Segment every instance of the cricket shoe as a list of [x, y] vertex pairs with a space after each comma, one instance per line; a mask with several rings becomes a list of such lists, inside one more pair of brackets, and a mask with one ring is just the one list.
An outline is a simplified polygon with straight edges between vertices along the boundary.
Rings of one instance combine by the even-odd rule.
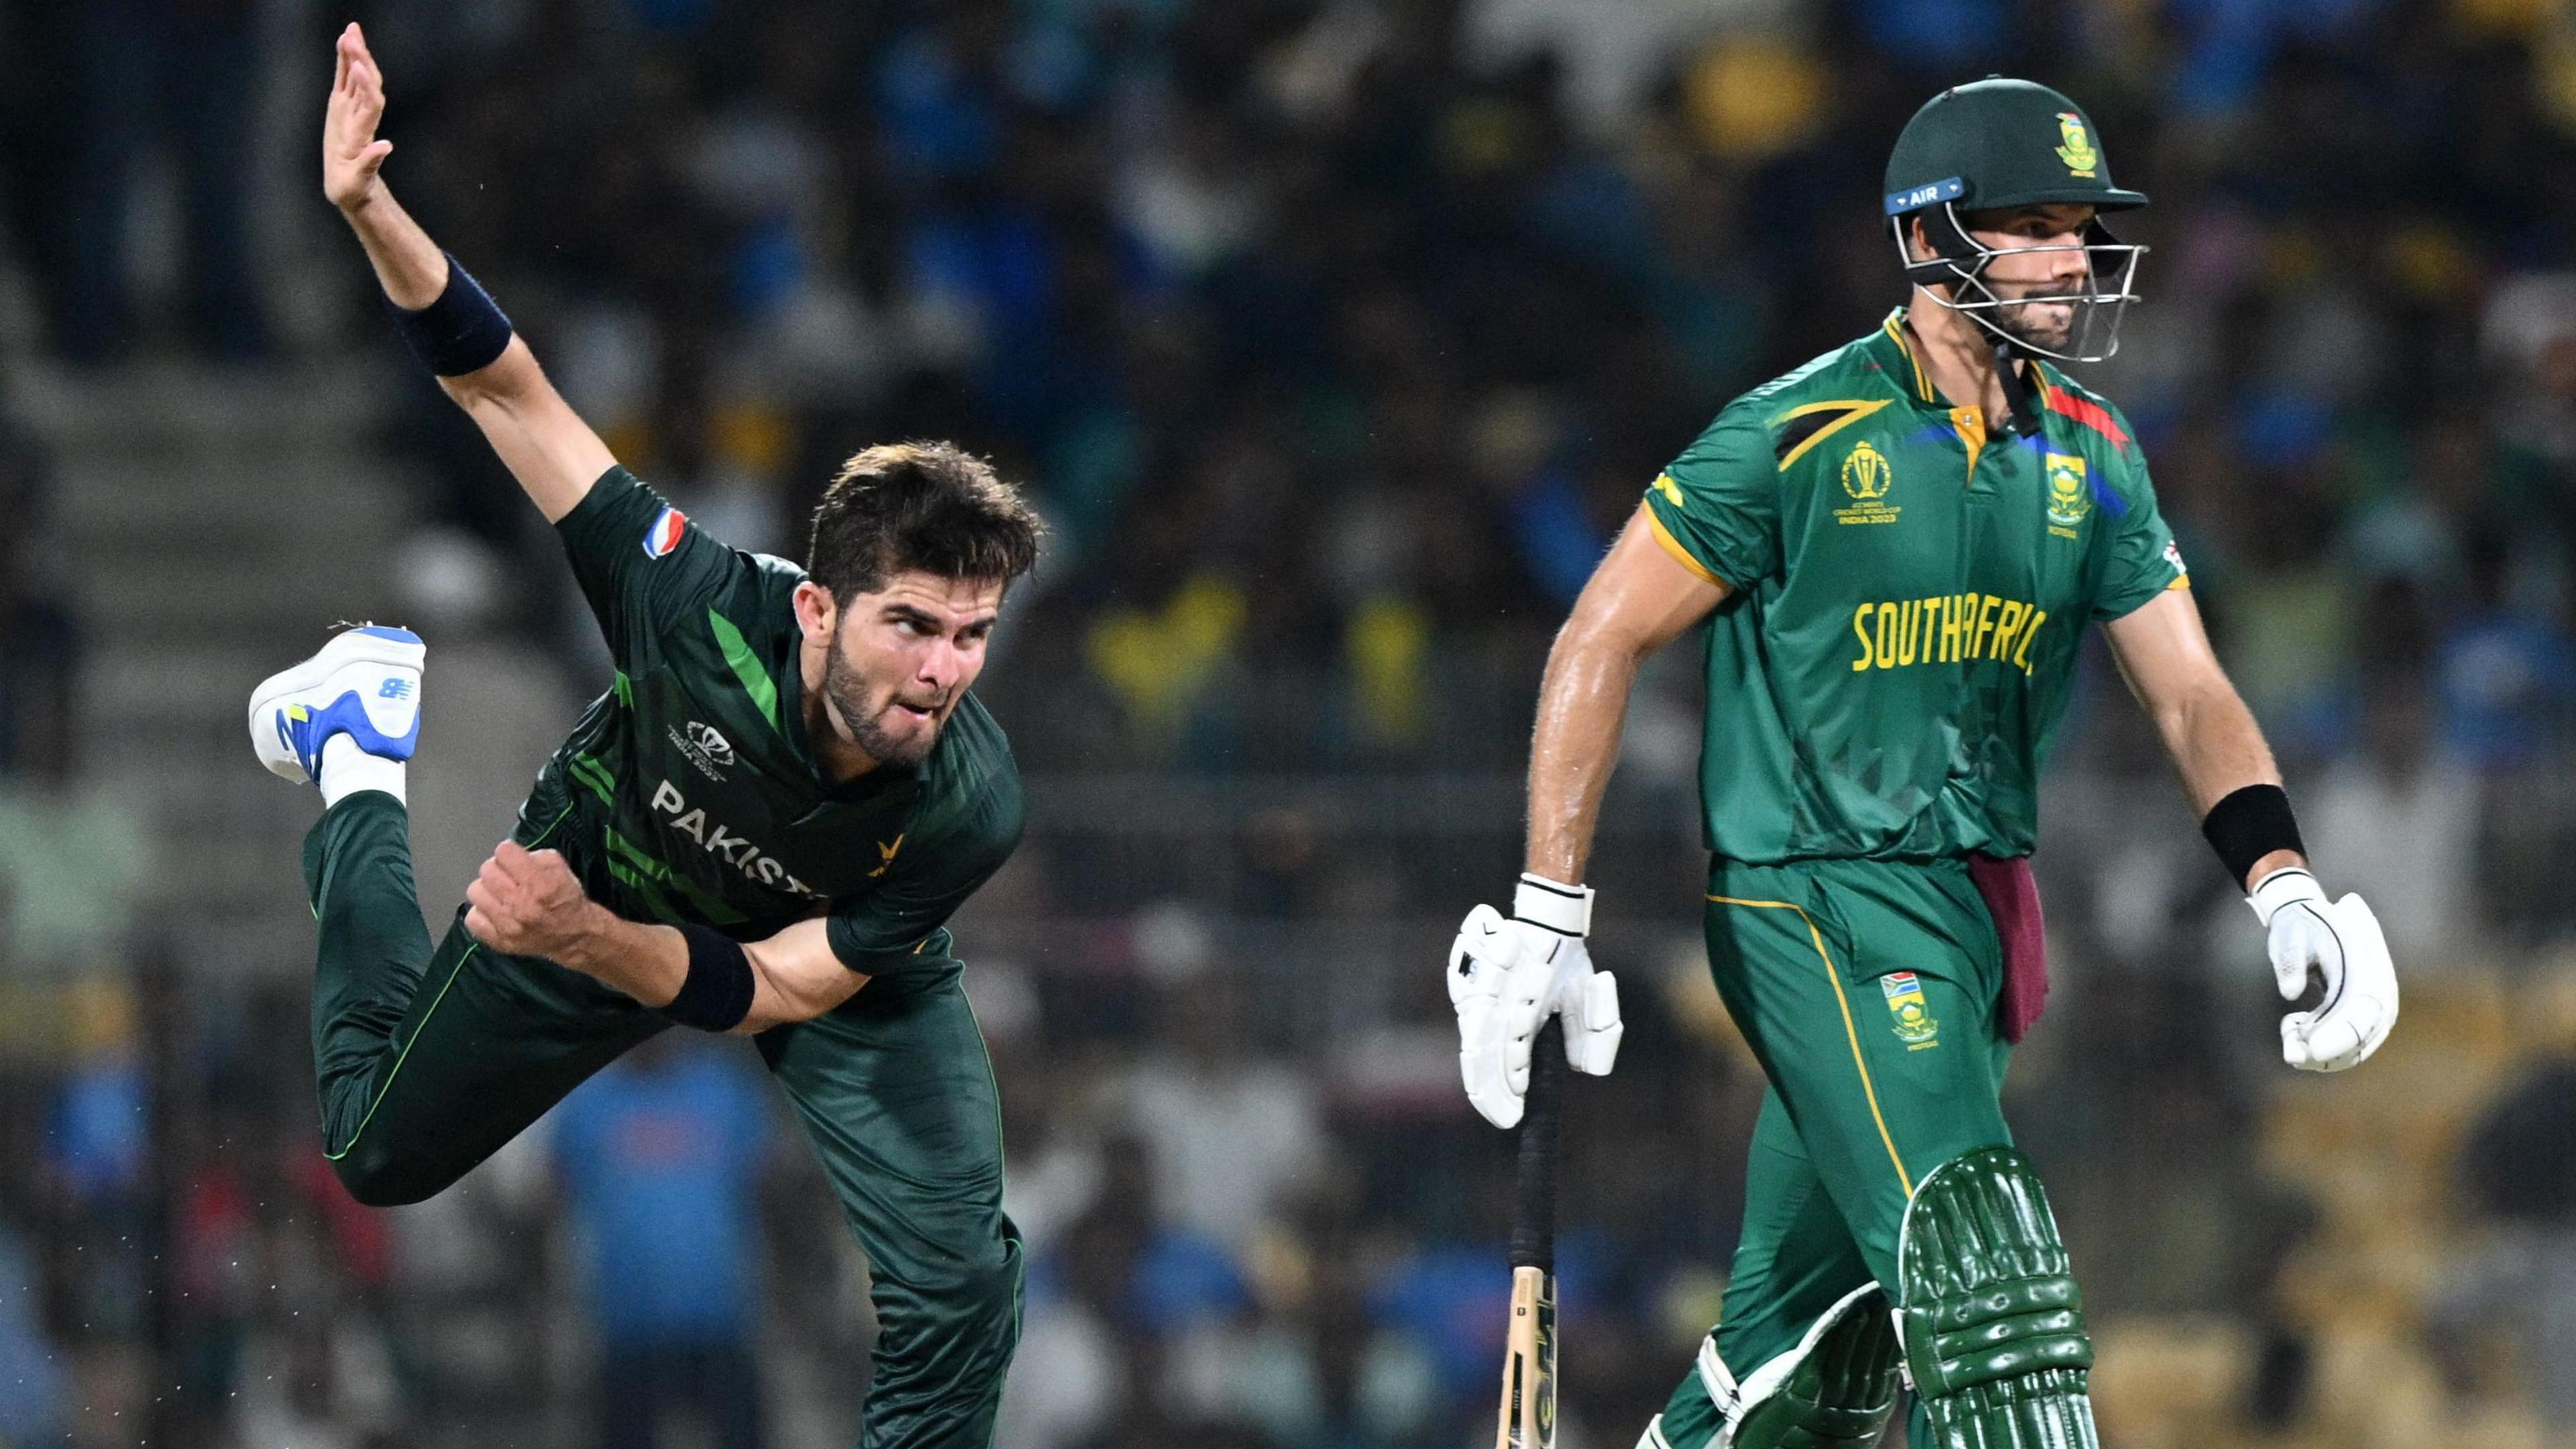
[[310, 658], [261, 682], [252, 694], [247, 721], [255, 751], [268, 770], [291, 781], [319, 784], [336, 804], [336, 793], [325, 780], [326, 748], [335, 737], [345, 737], [349, 746], [330, 751], [331, 758], [351, 761], [352, 783], [361, 776], [369, 782], [356, 788], [384, 788], [399, 796], [402, 765], [412, 757], [418, 740], [425, 647], [417, 635], [402, 628], [364, 624], [338, 633]]

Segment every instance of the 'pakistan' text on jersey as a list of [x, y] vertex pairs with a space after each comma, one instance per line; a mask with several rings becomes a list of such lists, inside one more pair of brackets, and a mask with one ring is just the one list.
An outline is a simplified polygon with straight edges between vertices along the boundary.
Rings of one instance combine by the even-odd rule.
[[787, 561], [736, 551], [709, 537], [623, 468], [612, 468], [557, 526], [577, 581], [601, 624], [618, 670], [612, 691], [595, 702], [541, 773], [522, 813], [518, 839], [561, 849], [591, 896], [629, 920], [710, 925], [748, 941], [828, 911], [828, 942], [843, 964], [876, 977], [951, 969], [943, 923], [1005, 860], [1020, 838], [1024, 810], [1015, 766], [1001, 729], [971, 694], [959, 702], [921, 767], [884, 766], [835, 787], [823, 780], [806, 737], [793, 591], [805, 574]]
[[1732, 590], [1709, 625], [1702, 787], [1707, 843], [1718, 856], [1759, 865], [1808, 858], [1928, 858], [1975, 852], [2024, 855], [2035, 846], [2037, 775], [2067, 700], [2083, 627], [2121, 616], [2189, 580], [2156, 504], [2144, 459], [2118, 410], [2034, 360], [2039, 434], [1988, 436], [1980, 410], [1947, 406], [1918, 365], [1897, 313], [1872, 334], [1740, 397], [1652, 484], [1645, 501], [1655, 538], [1684, 565]]

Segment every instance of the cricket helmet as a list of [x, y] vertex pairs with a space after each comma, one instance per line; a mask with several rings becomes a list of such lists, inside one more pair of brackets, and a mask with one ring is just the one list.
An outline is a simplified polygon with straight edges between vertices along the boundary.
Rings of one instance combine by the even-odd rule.
[[[1931, 289], [1933, 298], [1976, 321], [2006, 346], [2065, 361], [2099, 361], [2116, 353], [2121, 316], [2135, 299], [2138, 262], [2146, 247], [2119, 242], [2100, 221], [2100, 214], [2144, 206], [2148, 197], [2116, 186], [2090, 118], [2068, 96], [2034, 82], [1996, 76], [1944, 90], [1919, 109], [1897, 139], [1885, 173], [1884, 208], [1909, 281]], [[2075, 304], [2075, 324], [2063, 349], [2044, 347], [2003, 329], [1996, 314], [2022, 299], [1997, 296], [1983, 279], [1984, 270], [2000, 255], [2071, 250], [2083, 251], [2089, 269], [2078, 293], [2058, 298]], [[1969, 235], [1961, 213], [2045, 204], [2081, 202], [2096, 209], [2078, 244], [1992, 248]], [[1935, 257], [1918, 261], [1907, 246], [1910, 220], [1920, 217]]]

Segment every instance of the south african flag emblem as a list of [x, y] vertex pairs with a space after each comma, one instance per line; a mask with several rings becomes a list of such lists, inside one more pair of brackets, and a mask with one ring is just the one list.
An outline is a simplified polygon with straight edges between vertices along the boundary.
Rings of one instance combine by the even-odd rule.
[[1939, 1024], [1930, 1014], [1919, 978], [1913, 972], [1894, 972], [1882, 978], [1880, 984], [1892, 1017], [1894, 1034], [1911, 1049], [1923, 1049], [1937, 1044]]

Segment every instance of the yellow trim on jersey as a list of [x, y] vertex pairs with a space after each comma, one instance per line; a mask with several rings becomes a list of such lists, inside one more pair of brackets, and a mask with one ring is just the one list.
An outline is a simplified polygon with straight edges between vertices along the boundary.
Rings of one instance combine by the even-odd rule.
[[1793, 910], [1805, 924], [1838, 1002], [1855, 1064], [1876, 1126], [1909, 1200], [1914, 1196], [1914, 1179], [1901, 1159], [1884, 1118], [1863, 1054], [1839, 973], [1826, 948], [1816, 923], [1803, 908], [1791, 902], [1738, 899], [1711, 894], [1705, 898], [1712, 902], [1754, 908]]
[[1695, 575], [1723, 589], [1732, 587], [1690, 553], [1659, 519], [1651, 507], [1641, 507], [1641, 511], [1656, 542], [1675, 559]]
[[1890, 314], [1882, 323], [1882, 329], [1896, 342], [1911, 367], [1919, 398], [1926, 403], [1939, 401], [1910, 342], [1906, 339], [1901, 322], [1903, 311], [1899, 309]]
[[2187, 573], [2176, 577], [2165, 586], [2166, 590], [2188, 589], [2190, 585], [2190, 580]]
[[1779, 463], [1778, 471], [1785, 472], [1810, 450], [1838, 431], [1889, 406], [1893, 399], [1860, 400], [1844, 399], [1805, 404], [1779, 415], [1775, 422], [1784, 422], [1806, 415], [1836, 409], [1846, 410], [1844, 416], [1824, 425], [1793, 448]]
[[1974, 471], [1987, 439], [1987, 435], [1983, 414], [1979, 409], [1962, 407], [1950, 409], [1950, 416], [1954, 426], [1966, 447], [1968, 482], [1973, 483]]

